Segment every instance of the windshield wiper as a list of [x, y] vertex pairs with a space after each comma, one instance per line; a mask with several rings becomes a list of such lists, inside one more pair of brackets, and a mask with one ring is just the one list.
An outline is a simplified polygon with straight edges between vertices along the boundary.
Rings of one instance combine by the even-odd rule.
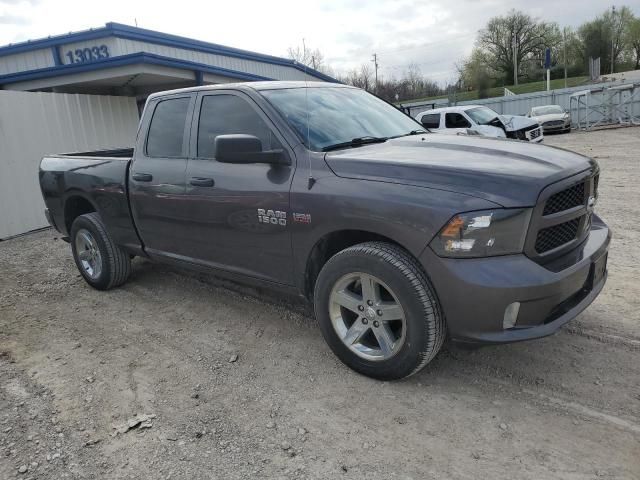
[[430, 132], [423, 130], [413, 130], [409, 132], [408, 133], [391, 137], [388, 138], [392, 139], [399, 138], [409, 136], [418, 135]]
[[322, 148], [322, 151], [325, 152], [338, 149], [350, 147], [356, 147], [369, 144], [378, 143], [382, 143], [388, 140], [388, 137], [373, 137], [370, 136], [366, 137], [358, 137], [351, 140], [352, 141], [343, 142], [327, 146]]

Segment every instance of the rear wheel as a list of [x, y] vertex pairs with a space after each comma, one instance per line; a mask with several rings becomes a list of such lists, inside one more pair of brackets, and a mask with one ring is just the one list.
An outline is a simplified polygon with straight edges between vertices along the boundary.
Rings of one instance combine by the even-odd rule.
[[131, 269], [130, 255], [114, 243], [108, 233], [99, 215], [95, 212], [78, 216], [74, 221], [70, 232], [72, 251], [77, 268], [87, 283], [96, 289], [105, 290], [121, 285], [128, 279]]
[[315, 310], [323, 335], [333, 352], [349, 367], [370, 377], [387, 380], [403, 378], [419, 371], [438, 353], [445, 339], [445, 326], [435, 294], [428, 279], [415, 259], [404, 250], [394, 245], [381, 242], [369, 242], [350, 247], [338, 253], [327, 262], [321, 271], [316, 282], [314, 301]]

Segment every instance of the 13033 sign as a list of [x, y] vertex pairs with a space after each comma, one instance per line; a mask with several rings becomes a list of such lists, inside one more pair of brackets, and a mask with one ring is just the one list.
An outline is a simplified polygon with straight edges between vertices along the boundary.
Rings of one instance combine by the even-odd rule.
[[81, 49], [69, 50], [65, 54], [68, 59], [68, 63], [84, 63], [109, 58], [110, 56], [108, 48], [105, 44], [98, 46], [94, 46]]

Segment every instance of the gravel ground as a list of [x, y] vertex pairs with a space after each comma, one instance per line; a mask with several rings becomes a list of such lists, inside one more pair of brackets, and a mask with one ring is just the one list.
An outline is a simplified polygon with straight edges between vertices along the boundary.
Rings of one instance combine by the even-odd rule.
[[121, 288], [107, 292], [92, 291], [79, 276], [67, 246], [51, 229], [0, 243], [0, 478], [89, 478], [182, 479], [213, 478], [528, 479], [640, 479], [640, 253], [638, 153], [640, 149], [640, 128], [549, 136], [545, 142], [597, 157], [602, 167], [598, 210], [614, 229], [609, 282], [595, 304], [555, 336], [534, 342], [468, 351], [448, 346], [424, 371], [404, 381], [385, 383], [359, 376], [339, 363], [325, 344], [307, 308], [287, 299], [274, 301], [272, 295], [136, 259], [131, 280]]

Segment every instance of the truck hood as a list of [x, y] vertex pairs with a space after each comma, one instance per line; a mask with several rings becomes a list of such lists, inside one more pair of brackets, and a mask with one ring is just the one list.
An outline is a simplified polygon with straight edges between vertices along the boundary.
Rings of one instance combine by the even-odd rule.
[[598, 168], [594, 160], [565, 150], [519, 141], [468, 136], [452, 136], [433, 133], [399, 138], [382, 143], [327, 153], [325, 158], [328, 165], [338, 177], [382, 181], [427, 187], [470, 195], [488, 200], [505, 207], [535, 206], [540, 191], [548, 185], [583, 171]]
[[506, 115], [499, 115], [500, 119], [504, 125], [507, 131], [516, 131], [525, 128], [533, 126], [538, 126], [538, 122], [535, 120], [524, 116]]

